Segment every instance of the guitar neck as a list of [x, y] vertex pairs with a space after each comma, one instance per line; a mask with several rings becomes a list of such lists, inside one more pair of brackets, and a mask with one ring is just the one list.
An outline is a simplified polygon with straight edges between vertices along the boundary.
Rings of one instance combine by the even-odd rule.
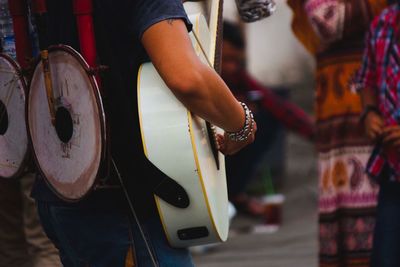
[[222, 54], [222, 50], [223, 44], [222, 46], [223, 38], [223, 0], [220, 0], [219, 16], [217, 28], [216, 40], [216, 44], [214, 62], [214, 68], [217, 72], [217, 73], [221, 74]]
[[219, 73], [221, 69], [222, 43], [222, 35], [223, 25], [222, 21], [223, 9], [223, 0], [208, 0], [209, 20], [209, 28], [211, 36], [210, 41], [211, 41], [209, 55], [209, 59], [212, 63], [215, 70]]
[[214, 68], [219, 74], [221, 71], [222, 52], [223, 30], [223, 22], [222, 24], [223, 16], [223, 0], [210, 0], [212, 6], [210, 14], [210, 31], [212, 35], [211, 38], [211, 50], [212, 54], [211, 55], [210, 60], [213, 60]]

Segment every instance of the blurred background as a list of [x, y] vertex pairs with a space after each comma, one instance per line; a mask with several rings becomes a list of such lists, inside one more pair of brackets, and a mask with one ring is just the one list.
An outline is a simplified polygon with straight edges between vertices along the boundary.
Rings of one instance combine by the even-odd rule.
[[[237, 211], [232, 220], [229, 238], [227, 242], [216, 246], [193, 248], [196, 266], [205, 267], [223, 266], [238, 267], [255, 267], [262, 266], [277, 267], [281, 266], [312, 267], [317, 266], [318, 251], [317, 228], [317, 178], [314, 145], [298, 135], [288, 130], [278, 121], [268, 130], [274, 132], [271, 142], [258, 165], [256, 173], [251, 179], [247, 188], [247, 194], [258, 195], [267, 171], [271, 180], [274, 192], [284, 195], [285, 199], [282, 210], [282, 223], [279, 229], [272, 229], [265, 225], [265, 219], [261, 216], [253, 216]], [[294, 36], [291, 28], [292, 12], [284, 0], [276, 0], [277, 8], [275, 13], [269, 18], [253, 23], [241, 23], [234, 0], [226, 0], [224, 6], [224, 20], [240, 25], [245, 38], [246, 44], [247, 69], [250, 75], [261, 84], [304, 110], [308, 115], [313, 116], [314, 82], [315, 61]]]
[[[276, 0], [276, 12], [270, 17], [254, 23], [244, 23], [240, 18], [234, 0], [224, 0], [225, 38], [222, 59], [222, 77], [239, 100], [248, 103], [254, 113], [259, 127], [256, 143], [236, 156], [227, 158], [227, 173], [231, 204], [230, 214], [231, 224], [229, 238], [226, 243], [192, 248], [195, 264], [200, 267], [227, 266], [233, 267], [282, 266], [312, 267], [317, 266], [317, 186], [316, 165], [312, 137], [314, 77], [315, 62], [293, 35], [291, 27], [292, 13], [284, 0]], [[3, 52], [15, 58], [16, 52], [12, 20], [8, 11], [8, 0], [0, 0], [0, 39]], [[273, 210], [266, 211], [269, 204], [263, 202], [266, 195], [278, 196], [279, 201], [285, 200]], [[32, 40], [37, 40], [33, 24], [28, 24]], [[26, 187], [26, 196], [33, 208], [34, 202], [28, 196], [31, 188]], [[33, 41], [34, 51], [38, 52], [37, 42]], [[185, 3], [187, 9], [194, 3]], [[5, 266], [3, 261], [0, 266]]]
[[[371, 20], [393, 1], [368, 1], [275, 0], [277, 10], [271, 17], [250, 23], [243, 22], [243, 18], [252, 20], [254, 13], [244, 13], [249, 5], [254, 11], [266, 10], [268, 0], [224, 0], [223, 46], [221, 58], [221, 77], [238, 100], [246, 103], [253, 112], [258, 128], [255, 142], [234, 155], [226, 156], [227, 185], [230, 205], [229, 212], [231, 225], [228, 242], [191, 248], [196, 266], [205, 267], [264, 267], [369, 266], [369, 259], [372, 246], [378, 187], [363, 171], [372, 149], [371, 142], [366, 138], [364, 126], [360, 119], [363, 109], [359, 96], [353, 88], [354, 75], [360, 67], [364, 44], [364, 37]], [[0, 0], [0, 38], [2, 51], [15, 59], [16, 55], [13, 21], [8, 11], [9, 0]], [[7, 193], [13, 196], [20, 208], [8, 210], [5, 214], [12, 214], [19, 218], [25, 213], [31, 214], [43, 236], [37, 216], [34, 212], [34, 202], [29, 196], [30, 186], [21, 187], [18, 180], [12, 185], [30, 205], [23, 205], [17, 194], [12, 192], [5, 185], [0, 196], [7, 198]], [[184, 2], [188, 15], [196, 13], [207, 5], [198, 0]], [[35, 56], [38, 50], [34, 19], [28, 26]], [[1, 225], [0, 236], [6, 236], [11, 232]], [[15, 229], [25, 235], [22, 222]], [[57, 252], [48, 240], [57, 260]], [[4, 249], [0, 247], [0, 256], [5, 255]], [[16, 264], [7, 264], [3, 266], [23, 266]]]

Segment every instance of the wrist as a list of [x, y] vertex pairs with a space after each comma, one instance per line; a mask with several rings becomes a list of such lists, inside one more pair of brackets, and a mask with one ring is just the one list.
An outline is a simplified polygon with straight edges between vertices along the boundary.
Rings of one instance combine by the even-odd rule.
[[242, 102], [240, 102], [244, 112], [244, 120], [245, 120], [244, 124], [240, 130], [233, 132], [225, 131], [228, 136], [230, 140], [238, 142], [247, 140], [248, 138], [253, 132], [254, 121], [253, 114], [246, 104]]
[[240, 132], [238, 131], [242, 130], [246, 123], [246, 113], [244, 109], [242, 103], [243, 103], [240, 99], [236, 101], [238, 105], [235, 106], [235, 110], [234, 112], [235, 116], [234, 119], [231, 120], [232, 124], [232, 127], [224, 129], [226, 133]]

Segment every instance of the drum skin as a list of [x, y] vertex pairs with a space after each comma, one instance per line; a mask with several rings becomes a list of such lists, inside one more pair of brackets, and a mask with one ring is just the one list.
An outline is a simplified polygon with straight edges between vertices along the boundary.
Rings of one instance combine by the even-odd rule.
[[25, 118], [25, 103], [27, 87], [25, 80], [22, 76], [19, 65], [10, 57], [0, 53], [0, 178], [17, 178], [25, 169], [28, 156], [28, 139]]
[[28, 98], [27, 116], [29, 132], [36, 162], [43, 176], [50, 186], [59, 197], [67, 201], [77, 201], [83, 198], [95, 187], [102, 163], [105, 157], [105, 116], [98, 87], [93, 74], [89, 71], [89, 67], [79, 53], [67, 46], [54, 46], [49, 49], [49, 56], [50, 68], [53, 86], [53, 92], [57, 114], [55, 126], [51, 121], [41, 61], [37, 65], [33, 75]]

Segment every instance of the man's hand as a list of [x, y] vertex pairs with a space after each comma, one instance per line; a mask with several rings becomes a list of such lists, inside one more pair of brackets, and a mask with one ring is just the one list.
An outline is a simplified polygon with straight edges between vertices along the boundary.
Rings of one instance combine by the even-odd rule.
[[241, 141], [239, 142], [230, 140], [230, 139], [226, 133], [223, 135], [219, 134], [215, 137], [217, 137], [217, 142], [219, 150], [225, 155], [232, 155], [236, 153], [246, 146], [254, 142], [257, 129], [257, 126], [255, 121], [253, 121], [253, 130], [251, 134], [245, 141]]
[[400, 147], [400, 126], [396, 125], [392, 126], [389, 126], [384, 128], [382, 133], [383, 139], [383, 144], [388, 147], [393, 148], [399, 149]]
[[369, 112], [365, 118], [364, 123], [365, 128], [367, 135], [371, 140], [375, 141], [381, 136], [383, 132], [384, 122], [381, 116], [375, 112], [371, 111], [372, 112]]

